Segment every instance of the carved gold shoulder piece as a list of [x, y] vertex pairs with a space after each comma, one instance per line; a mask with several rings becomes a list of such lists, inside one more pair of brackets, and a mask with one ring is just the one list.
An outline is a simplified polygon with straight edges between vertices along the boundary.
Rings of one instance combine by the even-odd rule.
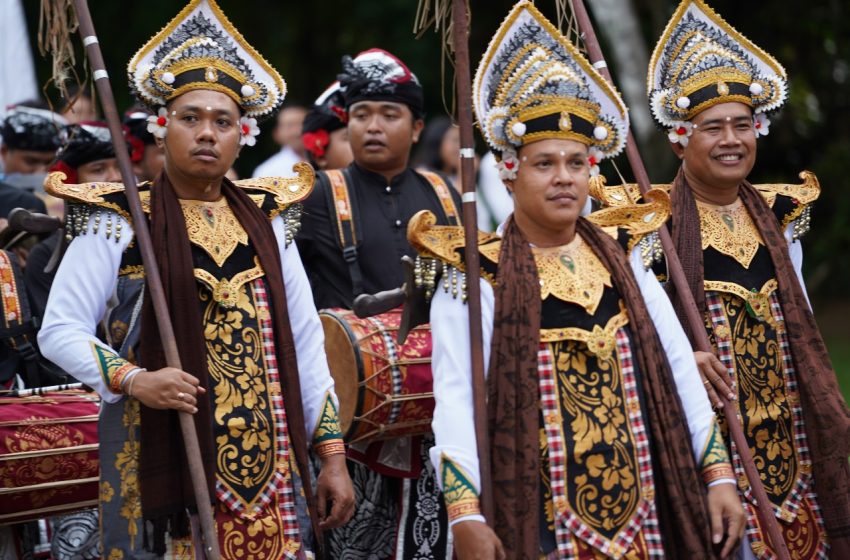
[[99, 183], [65, 184], [66, 175], [61, 172], [51, 172], [45, 180], [44, 186], [47, 193], [59, 198], [73, 202], [93, 204], [99, 204], [105, 202], [103, 196], [124, 191], [124, 185], [120, 183]]
[[[408, 239], [412, 246], [425, 258], [435, 258], [447, 264], [463, 270], [464, 265], [458, 249], [463, 248], [465, 242], [463, 226], [436, 226], [436, 217], [431, 211], [423, 210], [414, 215], [408, 223]], [[478, 231], [478, 241], [480, 246], [489, 243], [499, 238], [495, 234]]]
[[[589, 194], [598, 201], [605, 207], [617, 207], [634, 204], [642, 198], [638, 184], [631, 184], [607, 185], [605, 176], [599, 175], [590, 179], [589, 188]], [[670, 184], [652, 184], [650, 190], [661, 190], [669, 193], [670, 188]]]
[[[74, 204], [92, 206], [94, 210], [101, 209], [114, 212], [129, 222], [133, 222], [124, 196], [110, 196], [125, 192], [125, 188], [122, 183], [96, 182], [77, 184], [68, 184], [64, 182], [66, 175], [61, 172], [51, 172], [44, 181], [45, 191], [49, 194]], [[142, 208], [145, 213], [150, 213], [150, 190], [147, 188], [151, 183], [145, 182], [138, 185]]]
[[801, 184], [761, 184], [753, 185], [764, 197], [770, 206], [773, 206], [777, 195], [782, 195], [794, 199], [802, 205], [807, 205], [817, 200], [820, 194], [821, 190], [819, 182], [815, 174], [809, 171], [804, 171], [799, 174], [799, 178], [803, 181]]
[[642, 237], [659, 229], [668, 220], [671, 210], [671, 205], [669, 195], [661, 189], [654, 189], [646, 193], [644, 198], [647, 202], [640, 204], [632, 204], [608, 208], [590, 214], [587, 219], [604, 229], [614, 227], [626, 229], [633, 238], [632, 245]]
[[257, 190], [266, 192], [273, 195], [278, 209], [271, 214], [276, 215], [283, 211], [291, 205], [303, 201], [310, 194], [314, 186], [315, 178], [315, 170], [307, 163], [301, 162], [296, 164], [292, 169], [298, 174], [290, 178], [274, 177], [263, 177], [234, 181], [235, 186], [248, 190]]

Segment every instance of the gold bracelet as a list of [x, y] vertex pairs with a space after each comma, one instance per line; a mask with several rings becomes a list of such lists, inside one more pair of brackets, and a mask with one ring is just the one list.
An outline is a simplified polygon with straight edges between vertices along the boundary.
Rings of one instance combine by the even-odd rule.
[[334, 455], [345, 454], [345, 445], [342, 439], [331, 439], [316, 445], [314, 449], [317, 456], [324, 458]]

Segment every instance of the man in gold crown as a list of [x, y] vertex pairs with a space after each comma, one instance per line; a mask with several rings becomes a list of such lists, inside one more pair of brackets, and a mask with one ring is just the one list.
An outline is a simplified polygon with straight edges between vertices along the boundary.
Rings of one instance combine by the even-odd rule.
[[[814, 175], [802, 173], [803, 185], [752, 185], [746, 180], [755, 163], [757, 139], [770, 131], [767, 114], [780, 108], [786, 99], [787, 81], [785, 71], [776, 60], [741, 35], [700, 0], [685, 0], [676, 10], [654, 52], [649, 71], [648, 90], [653, 116], [667, 131], [674, 151], [683, 163], [670, 189], [672, 202], [672, 237], [716, 354], [697, 353], [697, 360], [712, 402], [719, 404], [718, 394], [725, 394], [741, 419], [749, 448], [793, 559], [850, 558], [850, 476], [847, 459], [850, 448], [850, 414], [842, 398], [827, 352], [812, 316], [801, 273], [802, 255], [799, 238], [808, 230], [810, 207], [820, 192]], [[733, 464], [748, 520], [744, 558], [775, 558], [756, 514], [755, 502], [736, 449], [732, 449]], [[604, 187], [598, 194], [607, 204], [615, 204], [629, 197], [617, 187]], [[682, 322], [686, 324], [683, 304], [671, 289], [672, 300]], [[659, 279], [667, 279], [666, 262], [662, 259], [654, 265]]]
[[[271, 115], [282, 103], [286, 86], [277, 72], [243, 39], [212, 0], [194, 0], [134, 56], [128, 67], [132, 90], [154, 111], [148, 126], [166, 152], [164, 170], [153, 183], [139, 187], [148, 224], [132, 224], [123, 185], [115, 183], [63, 184], [61, 175], [48, 178], [48, 190], [69, 202], [68, 234], [74, 237], [53, 285], [38, 342], [46, 356], [99, 393], [105, 403], [101, 419], [101, 506], [103, 557], [128, 558], [188, 554], [186, 512], [196, 508], [175, 410], [194, 414], [222, 557], [306, 558], [311, 546], [310, 532], [341, 525], [351, 516], [354, 504], [336, 413], [337, 402], [325, 357], [322, 331], [307, 279], [292, 240], [299, 223], [297, 203], [309, 194], [314, 177], [309, 166], [299, 166], [295, 179], [261, 178], [235, 183], [223, 178], [245, 144], [254, 145], [257, 119]], [[133, 228], [149, 226], [184, 370], [166, 366], [150, 296], [137, 282], [145, 276]], [[307, 454], [310, 445], [323, 462], [314, 493]], [[106, 318], [101, 339], [94, 335], [102, 317]]]
[[[627, 111], [619, 96], [564, 37], [526, 0], [509, 14], [481, 61], [472, 90], [477, 118], [489, 146], [501, 155], [500, 174], [514, 197], [515, 211], [498, 234], [480, 237], [483, 335], [493, 488], [481, 488], [473, 410], [468, 329], [466, 325], [463, 230], [434, 224], [433, 216], [418, 214], [407, 231], [420, 256], [418, 283], [433, 296], [430, 316], [434, 340], [435, 446], [430, 453], [444, 491], [458, 558], [561, 559], [596, 558], [712, 558], [731, 554], [742, 534], [744, 519], [728, 457], [684, 332], [650, 267], [659, 228], [669, 213], [669, 200], [662, 193], [647, 204], [596, 214], [591, 221], [578, 217], [587, 197], [589, 179], [603, 157], [613, 157], [623, 149], [628, 128]], [[491, 531], [479, 509], [479, 492], [491, 492], [496, 506]]]

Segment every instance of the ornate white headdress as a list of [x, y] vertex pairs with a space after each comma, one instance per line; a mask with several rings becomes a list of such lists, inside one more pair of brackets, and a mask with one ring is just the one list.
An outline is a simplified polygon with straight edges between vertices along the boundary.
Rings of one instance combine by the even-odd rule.
[[575, 140], [588, 145], [596, 158], [613, 157], [624, 148], [628, 131], [628, 111], [618, 92], [598, 73], [581, 53], [528, 0], [523, 0], [514, 7], [493, 38], [477, 70], [473, 86], [473, 101], [478, 123], [487, 142], [506, 161], [515, 165], [515, 150], [525, 144], [548, 138], [563, 138]]
[[670, 131], [671, 142], [675, 133], [686, 138], [690, 131], [686, 125], [696, 114], [719, 103], [740, 102], [752, 108], [756, 116], [756, 125], [769, 123], [763, 115], [779, 109], [787, 98], [787, 76], [783, 67], [772, 57], [734, 29], [701, 0], [684, 0], [673, 15], [654, 50], [650, 63], [647, 82], [649, 100], [653, 116], [659, 124]]

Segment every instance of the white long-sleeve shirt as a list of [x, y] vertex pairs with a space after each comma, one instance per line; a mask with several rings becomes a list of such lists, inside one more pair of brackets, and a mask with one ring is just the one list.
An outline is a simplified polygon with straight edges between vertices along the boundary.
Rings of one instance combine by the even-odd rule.
[[[60, 266], [50, 292], [42, 327], [37, 337], [43, 355], [80, 381], [96, 390], [105, 402], [116, 402], [123, 397], [111, 391], [101, 375], [90, 344], [108, 345], [96, 337], [96, 326], [106, 318], [114, 300], [122, 255], [133, 239], [132, 226], [123, 218], [113, 213], [110, 219], [120, 225], [121, 237], [117, 243], [114, 236], [107, 239], [101, 226], [99, 234], [92, 233], [94, 218], [90, 218], [87, 234], [76, 237], [71, 243]], [[323, 331], [313, 300], [310, 286], [295, 244], [286, 245], [286, 226], [283, 218], [279, 216], [271, 221], [280, 252], [290, 321], [295, 345], [307, 434], [313, 434], [328, 392], [336, 399], [325, 353]]]

